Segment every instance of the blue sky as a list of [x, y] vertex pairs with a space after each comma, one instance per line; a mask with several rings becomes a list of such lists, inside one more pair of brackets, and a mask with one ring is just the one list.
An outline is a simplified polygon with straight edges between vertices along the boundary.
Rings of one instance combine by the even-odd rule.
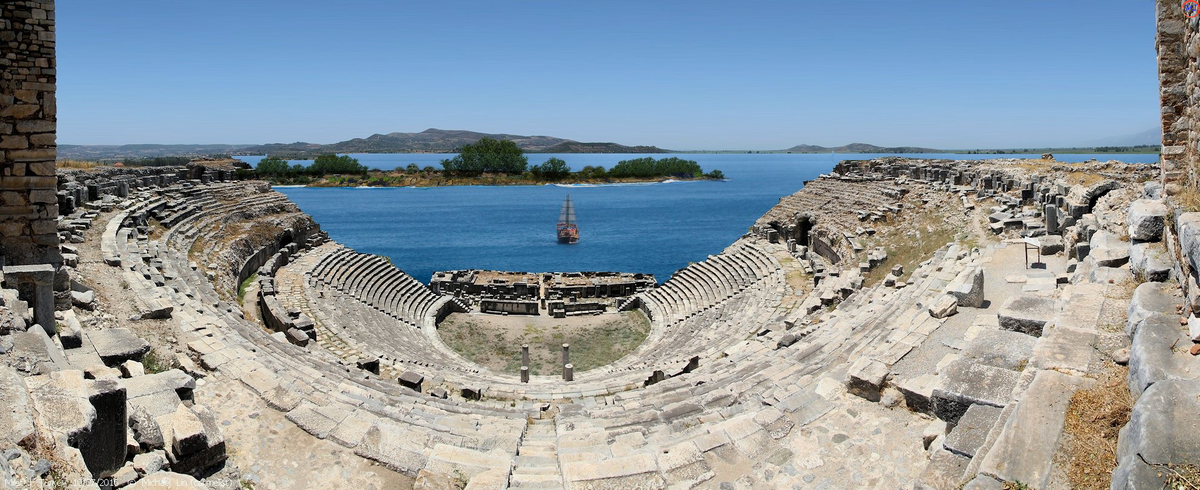
[[379, 133], [437, 128], [559, 136], [579, 140], [655, 145], [673, 149], [780, 149], [803, 143], [833, 146], [852, 142], [949, 148], [1067, 146], [1148, 130], [1158, 124], [1153, 1], [785, 1], [775, 2], [633, 1], [629, 2], [513, 1], [449, 2], [340, 1], [127, 1], [59, 1], [57, 7], [60, 144], [332, 142]]

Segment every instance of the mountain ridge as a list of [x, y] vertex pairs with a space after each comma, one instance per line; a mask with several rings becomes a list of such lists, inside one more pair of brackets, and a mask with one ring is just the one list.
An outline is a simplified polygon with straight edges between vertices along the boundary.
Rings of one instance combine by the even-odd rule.
[[852, 153], [939, 153], [945, 151], [937, 149], [918, 147], [905, 146], [901, 147], [882, 147], [875, 145], [863, 143], [852, 143], [836, 147], [825, 147], [817, 145], [803, 144], [794, 146], [783, 151], [795, 153], [820, 153], [829, 152]]
[[614, 143], [588, 143], [562, 138], [540, 135], [520, 135], [504, 133], [487, 133], [465, 130], [448, 130], [430, 128], [417, 133], [395, 132], [383, 134], [377, 133], [364, 138], [356, 138], [326, 145], [301, 142], [291, 143], [280, 143], [252, 146], [240, 149], [247, 154], [270, 154], [311, 155], [331, 153], [393, 153], [410, 152], [443, 153], [453, 152], [464, 145], [474, 143], [485, 137], [495, 139], [512, 141], [524, 151], [534, 153], [556, 152], [573, 153], [667, 152], [652, 146], [627, 146]]

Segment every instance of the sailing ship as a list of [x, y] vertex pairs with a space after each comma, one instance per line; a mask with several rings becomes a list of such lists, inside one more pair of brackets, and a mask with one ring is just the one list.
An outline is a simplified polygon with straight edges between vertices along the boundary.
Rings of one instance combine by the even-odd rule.
[[574, 207], [569, 195], [567, 195], [561, 209], [557, 227], [557, 235], [558, 243], [567, 244], [574, 244], [578, 242], [579, 236]]

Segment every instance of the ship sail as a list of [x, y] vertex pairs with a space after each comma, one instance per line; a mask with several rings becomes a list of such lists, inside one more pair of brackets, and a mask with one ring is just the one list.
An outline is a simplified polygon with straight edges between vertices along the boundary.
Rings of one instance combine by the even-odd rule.
[[559, 243], [574, 244], [578, 242], [579, 238], [579, 231], [577, 226], [575, 212], [573, 204], [568, 195], [564, 201], [560, 212], [559, 221], [557, 228], [557, 238]]
[[575, 210], [574, 209], [573, 204], [568, 194], [563, 204], [560, 212], [559, 223], [568, 224], [572, 224], [576, 222]]

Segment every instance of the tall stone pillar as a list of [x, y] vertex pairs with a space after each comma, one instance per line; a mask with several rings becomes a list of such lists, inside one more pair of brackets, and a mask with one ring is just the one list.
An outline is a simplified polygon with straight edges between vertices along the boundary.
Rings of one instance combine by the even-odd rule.
[[55, 170], [56, 150], [56, 80], [54, 6], [53, 0], [25, 0], [0, 3], [0, 52], [5, 54], [0, 59], [0, 205], [0, 248], [10, 265], [50, 264], [61, 265], [62, 260], [56, 226], [58, 211]]
[[563, 343], [562, 346], [562, 365], [566, 365], [570, 363], [569, 352], [569, 343]]
[[529, 357], [529, 344], [522, 344], [522, 358], [520, 372], [520, 378], [522, 383], [528, 383], [530, 378], [529, 365], [530, 360]]

